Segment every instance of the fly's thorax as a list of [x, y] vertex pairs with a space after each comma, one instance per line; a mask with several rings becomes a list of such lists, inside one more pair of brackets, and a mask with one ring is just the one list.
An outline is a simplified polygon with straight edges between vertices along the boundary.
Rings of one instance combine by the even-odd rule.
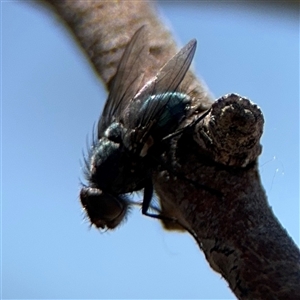
[[129, 204], [127, 200], [124, 196], [114, 196], [104, 192], [99, 189], [87, 187], [83, 187], [80, 193], [80, 197], [81, 203], [91, 223], [98, 228], [106, 229], [104, 228], [112, 229], [118, 226], [122, 222], [125, 217], [128, 210], [128, 206]]
[[124, 146], [123, 142], [117, 143], [108, 139], [107, 137], [102, 137], [95, 145], [92, 150], [89, 166], [90, 167], [89, 178], [88, 178], [90, 187], [100, 189], [103, 191], [113, 194], [123, 194], [139, 190], [144, 187], [144, 182], [148, 174], [148, 168], [147, 161], [138, 156], [131, 150]]
[[102, 189], [107, 189], [119, 174], [119, 166], [121, 162], [122, 152], [122, 145], [118, 143], [111, 141], [107, 137], [103, 137], [94, 145], [91, 152], [89, 170], [90, 177], [89, 180], [92, 187], [96, 187]]
[[92, 186], [95, 187], [106, 190], [110, 188], [111, 185], [119, 175], [119, 167], [122, 162], [122, 156], [124, 156], [124, 149], [122, 141], [122, 138], [124, 134], [124, 129], [122, 125], [118, 122], [114, 122], [104, 131], [104, 136], [94, 143], [93, 147], [91, 151], [89, 168], [89, 172], [90, 176], [89, 180]]

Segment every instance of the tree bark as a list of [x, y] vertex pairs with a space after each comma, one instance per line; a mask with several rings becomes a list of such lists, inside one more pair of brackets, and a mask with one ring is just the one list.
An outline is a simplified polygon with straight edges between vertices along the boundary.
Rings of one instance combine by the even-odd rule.
[[[238, 299], [300, 299], [300, 251], [274, 215], [267, 201], [266, 195], [261, 183], [258, 170], [257, 159], [261, 151], [260, 139], [263, 129], [263, 116], [259, 108], [249, 100], [236, 94], [226, 95], [214, 102], [199, 80], [189, 71], [183, 84], [193, 99], [190, 115], [183, 126], [189, 124], [200, 116], [210, 107], [209, 111], [203, 119], [192, 126], [181, 135], [174, 137], [169, 148], [163, 156], [164, 163], [158, 166], [153, 175], [155, 190], [160, 200], [163, 213], [174, 218], [192, 232], [211, 267], [223, 276]], [[150, 2], [138, 1], [107, 1], [45, 0], [65, 22], [89, 58], [96, 72], [104, 82], [108, 90], [124, 48], [136, 30], [146, 23], [149, 34], [149, 50], [151, 59], [146, 67], [147, 73], [143, 81], [148, 81], [177, 50], [175, 43], [168, 31], [157, 17], [157, 13]], [[180, 229], [178, 225], [164, 222], [166, 229]]]

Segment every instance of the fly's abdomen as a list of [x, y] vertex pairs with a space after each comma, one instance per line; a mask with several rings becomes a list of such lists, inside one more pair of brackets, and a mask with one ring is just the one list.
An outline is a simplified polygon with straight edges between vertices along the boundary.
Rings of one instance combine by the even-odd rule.
[[181, 121], [185, 118], [190, 102], [190, 97], [184, 93], [174, 92], [169, 92], [150, 96], [145, 102], [142, 107], [140, 113], [143, 114], [150, 114], [154, 107], [157, 111], [157, 115], [153, 116], [156, 121], [157, 122], [152, 130], [152, 134], [154, 138], [159, 136], [161, 138], [173, 132], [178, 126]]

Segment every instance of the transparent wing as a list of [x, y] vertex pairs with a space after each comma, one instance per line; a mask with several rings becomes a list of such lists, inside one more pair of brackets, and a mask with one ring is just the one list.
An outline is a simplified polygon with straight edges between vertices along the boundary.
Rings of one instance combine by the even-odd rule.
[[[152, 95], [156, 95], [160, 94], [164, 101], [151, 101], [147, 102], [147, 109], [140, 117], [138, 121], [140, 126], [144, 127], [151, 122], [155, 120], [159, 119], [169, 102], [171, 98], [172, 93], [176, 91], [184, 78], [190, 66], [194, 56], [197, 44], [196, 40], [194, 38], [185, 46], [172, 58], [163, 66], [156, 76], [154, 80], [145, 91], [141, 94], [141, 98], [145, 100], [145, 99]], [[165, 99], [165, 93], [170, 95], [169, 99]]]
[[146, 34], [145, 26], [143, 26], [137, 30], [129, 42], [125, 49], [112, 82], [109, 95], [98, 123], [98, 140], [102, 137], [105, 130], [114, 120], [119, 120], [125, 108], [138, 92], [140, 81], [143, 75], [141, 71], [142, 69], [142, 64], [144, 64], [148, 54], [148, 49], [145, 38]]
[[185, 75], [189, 68], [194, 56], [197, 44], [197, 41], [194, 39], [187, 44], [173, 57], [163, 66], [156, 76], [154, 88], [154, 93], [160, 93], [168, 91], [169, 92], [177, 90], [178, 87], [182, 81]]
[[[131, 136], [129, 141], [127, 141], [127, 145], [137, 145], [137, 152], [141, 148], [151, 133], [155, 127], [155, 125], [160, 119], [170, 103], [174, 98], [173, 93], [177, 91], [180, 84], [184, 78], [189, 68], [195, 53], [197, 43], [196, 40], [192, 40], [185, 46], [161, 68], [155, 77], [151, 80], [139, 91], [130, 104], [127, 109], [125, 125], [129, 129], [135, 132]], [[155, 94], [155, 101], [151, 100]]]

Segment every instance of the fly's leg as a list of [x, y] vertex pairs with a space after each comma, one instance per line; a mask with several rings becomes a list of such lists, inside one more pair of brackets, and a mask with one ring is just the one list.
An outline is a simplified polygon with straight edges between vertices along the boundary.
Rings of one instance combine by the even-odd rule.
[[[179, 220], [173, 217], [169, 217], [161, 214], [159, 210], [159, 209], [156, 208], [150, 205], [153, 195], [153, 184], [151, 178], [149, 178], [146, 183], [144, 190], [144, 196], [142, 204], [142, 214], [155, 219], [168, 221], [179, 224], [179, 225], [193, 236], [196, 240], [197, 242], [197, 236], [195, 232], [181, 223]], [[148, 212], [149, 207], [150, 207], [158, 212], [157, 214], [151, 213]]]

